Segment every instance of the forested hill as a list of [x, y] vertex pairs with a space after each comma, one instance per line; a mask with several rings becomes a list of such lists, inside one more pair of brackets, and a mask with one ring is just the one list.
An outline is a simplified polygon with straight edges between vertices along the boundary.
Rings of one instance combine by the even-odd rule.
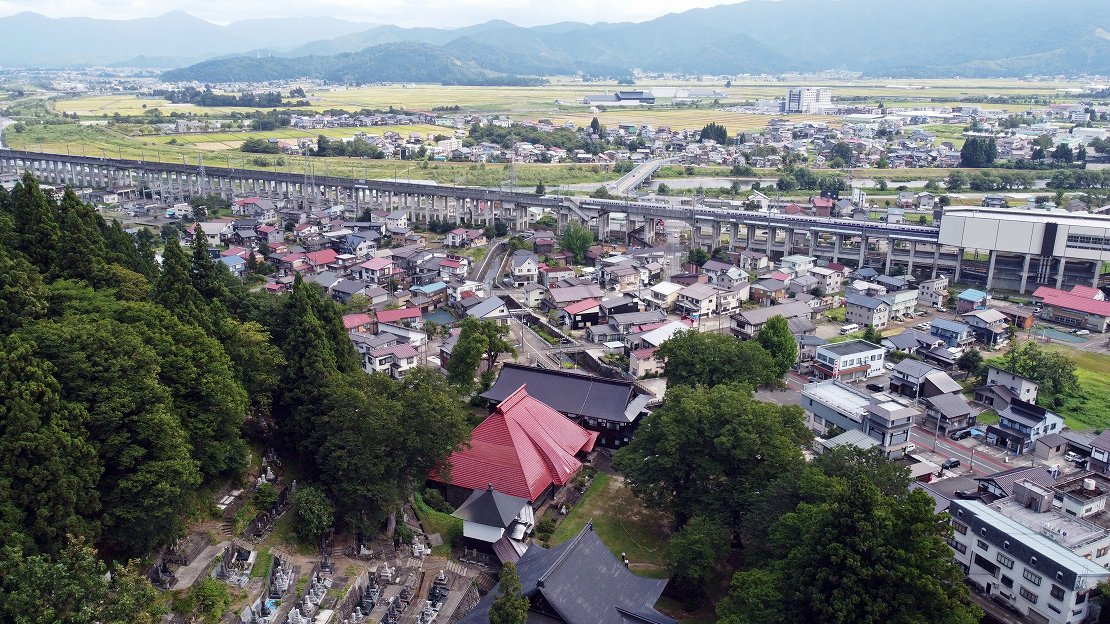
[[[0, 621], [132, 623], [159, 621], [153, 589], [130, 559], [144, 557], [182, 535], [190, 522], [207, 518], [220, 487], [242, 487], [249, 449], [277, 448], [340, 526], [372, 534], [398, 505], [410, 483], [418, 483], [468, 436], [467, 409], [438, 373], [424, 369], [412, 370], [403, 382], [365, 373], [343, 327], [339, 306], [299, 278], [288, 296], [253, 293], [201, 247], [192, 252], [145, 230], [132, 237], [116, 222], [109, 224], [70, 190], [55, 203], [28, 174], [11, 192], [0, 190], [0, 453]], [[110, 568], [116, 572], [110, 585], [103, 574]], [[44, 615], [28, 620], [27, 608]], [[160, 265], [154, 249], [164, 245]]]
[[522, 85], [541, 84], [543, 80], [534, 76], [521, 75], [532, 69], [556, 69], [560, 67], [521, 63], [516, 69], [495, 53], [485, 53], [481, 63], [476, 58], [479, 49], [453, 50], [427, 44], [410, 42], [380, 45], [360, 51], [329, 56], [277, 57], [235, 57], [208, 61], [165, 73], [162, 78], [169, 81], [226, 82], [245, 82], [310, 78], [342, 83], [407, 82], [439, 83], [450, 85]]

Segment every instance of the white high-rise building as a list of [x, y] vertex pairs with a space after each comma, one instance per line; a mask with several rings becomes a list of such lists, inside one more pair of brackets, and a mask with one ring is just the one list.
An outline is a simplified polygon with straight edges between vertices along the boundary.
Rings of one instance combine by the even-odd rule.
[[832, 106], [831, 97], [831, 89], [823, 87], [819, 88], [807, 88], [789, 89], [784, 112], [791, 113], [819, 113]]

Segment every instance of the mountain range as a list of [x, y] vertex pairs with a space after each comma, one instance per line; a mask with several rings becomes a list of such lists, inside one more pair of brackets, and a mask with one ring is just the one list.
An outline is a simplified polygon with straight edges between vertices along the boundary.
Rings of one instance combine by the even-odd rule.
[[[0, 19], [0, 65], [119, 63], [135, 59], [183, 59], [166, 77], [173, 80], [229, 81], [312, 77], [347, 82], [397, 80], [476, 84], [508, 82], [530, 76], [577, 73], [615, 77], [628, 75], [633, 70], [701, 74], [778, 73], [842, 69], [862, 72], [866, 75], [907, 77], [1063, 75], [1110, 74], [1110, 16], [1105, 0], [809, 0], [750, 0], [740, 3], [686, 11], [639, 23], [561, 23], [525, 28], [500, 20], [454, 29], [359, 24], [328, 18], [236, 22], [223, 28], [183, 14], [134, 21], [54, 20], [28, 14]], [[168, 17], [175, 27], [160, 33]], [[190, 59], [206, 61], [182, 67]]]

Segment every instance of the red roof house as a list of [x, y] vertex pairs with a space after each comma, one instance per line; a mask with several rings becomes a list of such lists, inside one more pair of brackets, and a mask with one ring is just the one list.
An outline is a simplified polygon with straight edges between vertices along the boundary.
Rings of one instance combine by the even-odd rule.
[[406, 321], [419, 321], [421, 318], [421, 313], [419, 309], [415, 308], [402, 308], [393, 310], [381, 310], [376, 312], [376, 319], [378, 323], [396, 323]]
[[467, 489], [486, 489], [491, 483], [496, 491], [533, 501], [541, 500], [549, 490], [566, 485], [583, 465], [576, 457], [577, 453], [593, 451], [598, 434], [585, 429], [527, 393], [523, 385], [498, 405], [494, 412], [472, 431], [469, 446], [455, 452], [449, 457], [450, 480], [442, 480], [434, 473], [432, 480]]

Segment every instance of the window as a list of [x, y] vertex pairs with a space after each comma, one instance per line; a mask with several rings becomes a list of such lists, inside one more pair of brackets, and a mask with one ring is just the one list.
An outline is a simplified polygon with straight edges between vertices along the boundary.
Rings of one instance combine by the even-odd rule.
[[1029, 581], [1035, 585], [1040, 585], [1042, 580], [1041, 576], [1027, 569], [1023, 573], [1024, 578]]
[[967, 549], [966, 545], [960, 542], [954, 540], [950, 540], [949, 543], [952, 548], [961, 554], [965, 554]]
[[1088, 593], [1085, 592], [1077, 594], [1076, 599], [1075, 601], [1077, 605], [1082, 604], [1086, 601], [1087, 597], [1087, 594]]
[[1105, 546], [1098, 549], [1096, 556], [1100, 558], [1106, 556], [1109, 551], [1110, 553], [1110, 546]]
[[1053, 584], [1050, 593], [1053, 598], [1057, 600], [1063, 600], [1065, 592], [1063, 588]]
[[1036, 604], [1038, 598], [1036, 594], [1028, 590], [1024, 587], [1019, 587], [1019, 595], [1026, 600], [1031, 603]]
[[977, 546], [981, 549], [985, 551], [989, 550], [989, 546], [985, 541], [981, 540], [977, 540]]
[[1047, 607], [1054, 612], [1059, 613], [1057, 614], [1061, 613], [1061, 610], [1053, 604], [1049, 603]]
[[1002, 565], [1007, 568], [1013, 569], [1014, 565], [1014, 560], [1011, 558], [1000, 552], [996, 556], [996, 560]]
[[1013, 579], [1005, 575], [1001, 575], [1001, 584], [1008, 588], [1013, 588]]

